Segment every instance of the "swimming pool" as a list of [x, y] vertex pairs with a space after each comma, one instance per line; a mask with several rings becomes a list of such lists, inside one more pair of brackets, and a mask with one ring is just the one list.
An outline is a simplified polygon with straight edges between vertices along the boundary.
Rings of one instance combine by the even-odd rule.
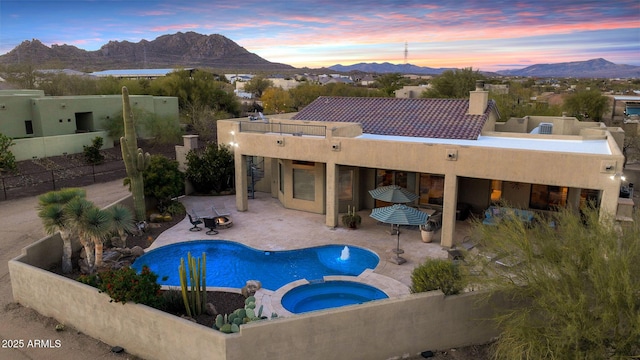
[[285, 293], [281, 301], [282, 305], [287, 311], [297, 314], [312, 311], [345, 306], [359, 304], [370, 301], [388, 298], [387, 294], [372, 286], [356, 282], [335, 280], [337, 281], [316, 282], [298, 286]]
[[194, 257], [201, 257], [205, 251], [207, 259], [206, 267], [207, 271], [206, 278], [207, 286], [220, 287], [242, 288], [248, 280], [259, 280], [264, 288], [274, 291], [286, 284], [300, 279], [321, 280], [324, 276], [335, 275], [357, 276], [367, 269], [374, 269], [379, 263], [379, 256], [372, 251], [359, 247], [349, 246], [345, 253], [345, 245], [330, 245], [283, 251], [270, 251], [260, 250], [235, 242], [224, 240], [200, 240], [172, 244], [147, 252], [132, 264], [133, 269], [140, 271], [145, 264], [158, 276], [158, 284], [170, 286], [180, 286], [178, 271], [181, 257], [186, 259], [188, 251]]

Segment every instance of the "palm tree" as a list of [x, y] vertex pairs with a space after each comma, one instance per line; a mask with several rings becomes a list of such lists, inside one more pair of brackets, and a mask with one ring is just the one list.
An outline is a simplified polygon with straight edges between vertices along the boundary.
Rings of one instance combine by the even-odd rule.
[[81, 243], [85, 250], [87, 265], [92, 271], [94, 264], [94, 245], [85, 231], [84, 222], [84, 216], [87, 211], [95, 206], [93, 203], [83, 198], [76, 197], [68, 202], [64, 207], [64, 217], [68, 224], [78, 236]]
[[135, 230], [134, 216], [131, 210], [127, 207], [121, 204], [117, 204], [108, 209], [110, 213], [112, 220], [112, 230], [116, 231], [120, 239], [120, 247], [126, 248], [127, 232], [131, 232]]
[[72, 199], [78, 197], [84, 198], [86, 192], [82, 189], [76, 188], [69, 188], [56, 191], [52, 191], [39, 196], [38, 212], [38, 216], [42, 219], [45, 231], [49, 234], [53, 234], [59, 232], [63, 243], [62, 266], [62, 272], [66, 274], [71, 273], [73, 268], [72, 261], [72, 242], [73, 230], [66, 221], [64, 214], [64, 206]]
[[92, 242], [95, 248], [95, 264], [94, 268], [99, 268], [102, 264], [102, 260], [104, 240], [112, 231], [112, 219], [111, 214], [108, 210], [103, 210], [95, 206], [93, 206], [84, 212], [80, 224], [81, 230]]

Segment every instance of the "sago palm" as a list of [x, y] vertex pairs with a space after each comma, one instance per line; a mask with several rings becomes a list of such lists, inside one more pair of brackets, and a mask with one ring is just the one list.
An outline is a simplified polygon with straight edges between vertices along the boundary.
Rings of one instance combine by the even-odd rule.
[[132, 211], [127, 207], [121, 204], [117, 204], [108, 209], [110, 213], [112, 220], [112, 230], [117, 232], [120, 239], [120, 247], [126, 248], [127, 232], [131, 232], [135, 230], [134, 216]]

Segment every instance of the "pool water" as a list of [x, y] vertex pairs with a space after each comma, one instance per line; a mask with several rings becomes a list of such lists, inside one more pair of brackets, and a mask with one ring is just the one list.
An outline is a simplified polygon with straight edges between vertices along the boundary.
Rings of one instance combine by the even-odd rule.
[[282, 306], [290, 312], [295, 314], [318, 310], [345, 306], [359, 304], [370, 301], [389, 298], [386, 294], [377, 288], [365, 284], [349, 281], [327, 281], [307, 284], [296, 287], [284, 294], [282, 298]]
[[206, 283], [208, 287], [221, 287], [242, 288], [248, 280], [259, 280], [264, 288], [274, 291], [286, 284], [300, 279], [321, 280], [324, 276], [335, 275], [357, 276], [367, 269], [373, 269], [379, 264], [379, 257], [372, 251], [362, 248], [349, 246], [349, 257], [345, 261], [341, 258], [345, 245], [330, 245], [283, 251], [270, 251], [258, 250], [235, 242], [223, 240], [200, 240], [172, 244], [147, 252], [132, 264], [133, 269], [140, 271], [145, 264], [158, 276], [158, 284], [179, 287], [180, 283], [178, 271], [181, 257], [186, 260], [189, 251], [193, 257], [201, 257], [204, 251], [207, 257], [206, 270]]

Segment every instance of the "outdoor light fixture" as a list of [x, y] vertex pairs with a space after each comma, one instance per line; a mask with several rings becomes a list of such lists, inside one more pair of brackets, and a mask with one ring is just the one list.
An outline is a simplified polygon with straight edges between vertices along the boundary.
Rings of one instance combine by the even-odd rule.
[[621, 173], [616, 173], [612, 175], [611, 174], [610, 179], [613, 180], [620, 179], [622, 181], [626, 181], [626, 177]]
[[231, 136], [232, 134], [233, 140], [229, 142], [229, 144], [232, 148], [236, 148], [240, 145], [235, 141], [235, 131], [230, 131]]

